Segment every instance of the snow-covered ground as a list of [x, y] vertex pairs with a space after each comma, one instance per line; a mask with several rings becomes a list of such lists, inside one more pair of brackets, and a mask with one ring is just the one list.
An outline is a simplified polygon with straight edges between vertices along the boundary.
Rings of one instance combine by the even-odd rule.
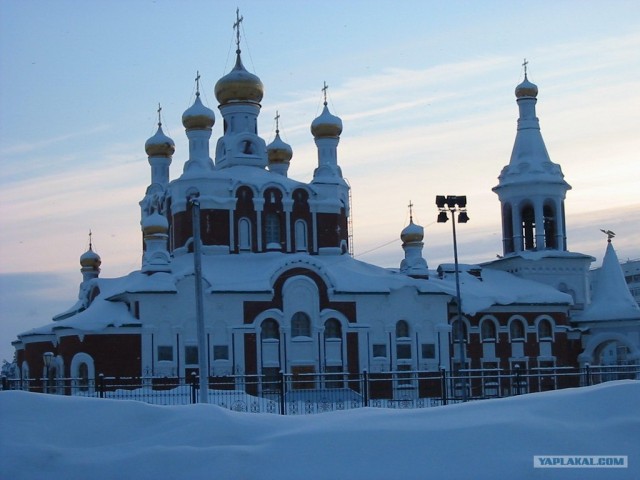
[[[640, 479], [640, 381], [618, 381], [580, 389], [572, 389], [417, 410], [387, 410], [370, 408], [294, 417], [265, 414], [238, 413], [210, 405], [158, 406], [132, 401], [56, 396], [13, 391], [0, 392], [0, 479], [12, 479], [336, 479]], [[534, 455], [627, 455], [628, 468], [534, 468]]]

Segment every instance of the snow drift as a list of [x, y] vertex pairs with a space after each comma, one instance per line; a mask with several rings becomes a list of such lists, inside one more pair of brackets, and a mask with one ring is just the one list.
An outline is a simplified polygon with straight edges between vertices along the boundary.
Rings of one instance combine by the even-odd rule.
[[[640, 381], [619, 381], [595, 386], [418, 410], [387, 410], [370, 408], [297, 417], [237, 413], [211, 405], [157, 406], [137, 402], [47, 395], [14, 391], [0, 392], [0, 447], [1, 465], [0, 478], [23, 479], [235, 479], [525, 479], [532, 478], [603, 479], [640, 479]], [[624, 469], [533, 469], [533, 455], [627, 455], [629, 467]]]

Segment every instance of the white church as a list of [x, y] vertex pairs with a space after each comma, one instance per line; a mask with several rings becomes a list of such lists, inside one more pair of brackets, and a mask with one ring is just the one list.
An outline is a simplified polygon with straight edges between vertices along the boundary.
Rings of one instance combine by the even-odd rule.
[[[519, 115], [512, 155], [493, 188], [501, 205], [503, 256], [477, 265], [441, 265], [430, 268], [423, 248], [424, 228], [411, 222], [400, 234], [405, 257], [398, 269], [387, 269], [356, 260], [350, 255], [350, 187], [343, 177], [339, 149], [343, 121], [329, 111], [326, 100], [321, 114], [309, 126], [317, 151], [317, 166], [309, 182], [287, 177], [293, 150], [277, 133], [269, 145], [256, 133], [264, 90], [261, 80], [243, 66], [238, 31], [235, 67], [214, 85], [219, 114], [201, 103], [199, 79], [194, 103], [181, 116], [190, 150], [180, 153], [183, 173], [171, 180], [168, 171], [176, 153], [173, 140], [164, 134], [159, 116], [157, 132], [144, 143], [150, 167], [150, 182], [140, 203], [142, 244], [140, 269], [120, 278], [100, 278], [101, 257], [91, 248], [80, 257], [82, 279], [76, 304], [41, 327], [21, 333], [13, 343], [21, 379], [43, 377], [43, 353], [54, 353], [49, 375], [60, 378], [95, 378], [99, 373], [116, 377], [186, 377], [205, 366], [209, 378], [251, 374], [269, 383], [282, 371], [290, 374], [425, 371], [456, 371], [463, 357], [466, 368], [539, 368], [640, 362], [640, 309], [629, 294], [610, 238], [596, 290], [590, 291], [589, 268], [595, 258], [568, 250], [564, 204], [569, 187], [559, 165], [549, 159], [535, 111], [538, 89], [525, 75], [515, 92]], [[216, 121], [223, 123], [223, 134], [211, 149], [212, 127]], [[455, 342], [459, 326], [464, 339], [464, 358]]]

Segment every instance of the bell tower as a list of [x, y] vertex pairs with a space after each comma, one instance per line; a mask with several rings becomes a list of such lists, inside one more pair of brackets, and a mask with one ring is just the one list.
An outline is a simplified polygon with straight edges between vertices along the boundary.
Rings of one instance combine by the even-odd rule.
[[537, 101], [538, 87], [527, 79], [527, 63], [525, 59], [524, 65], [524, 81], [516, 87], [515, 93], [519, 110], [517, 132], [509, 164], [505, 166], [499, 176], [499, 184], [492, 190], [500, 197], [502, 216], [503, 250], [504, 256], [527, 251], [554, 250], [567, 251], [567, 242], [564, 203], [566, 193], [571, 187], [564, 179], [560, 166], [551, 161], [541, 134], [539, 122], [535, 109]]

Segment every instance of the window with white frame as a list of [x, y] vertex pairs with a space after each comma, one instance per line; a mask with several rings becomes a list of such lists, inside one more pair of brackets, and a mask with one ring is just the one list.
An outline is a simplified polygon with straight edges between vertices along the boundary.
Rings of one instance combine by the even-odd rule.
[[311, 324], [309, 316], [303, 312], [296, 312], [293, 316], [291, 322], [291, 333], [293, 338], [298, 337], [311, 337]]

